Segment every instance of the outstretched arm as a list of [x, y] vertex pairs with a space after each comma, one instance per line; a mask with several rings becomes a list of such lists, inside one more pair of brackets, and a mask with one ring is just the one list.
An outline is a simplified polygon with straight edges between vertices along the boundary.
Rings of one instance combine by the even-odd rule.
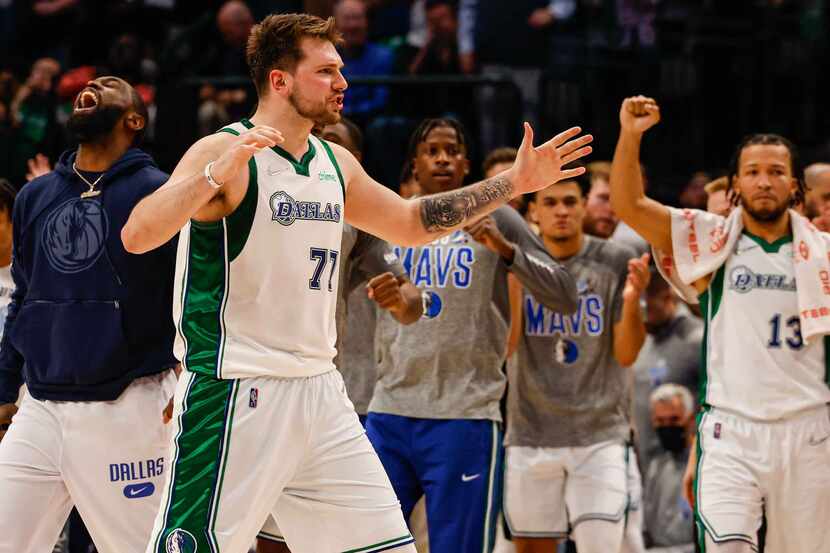
[[653, 246], [666, 253], [672, 253], [670, 212], [667, 207], [645, 196], [640, 163], [640, 145], [643, 134], [654, 125], [658, 123], [660, 118], [659, 107], [653, 99], [640, 96], [625, 99], [620, 110], [621, 129], [612, 164], [610, 179], [611, 201], [613, 209], [620, 218]]
[[346, 221], [393, 244], [404, 246], [413, 246], [425, 244], [464, 226], [491, 212], [516, 196], [537, 190], [564, 179], [572, 178], [584, 172], [584, 168], [562, 169], [565, 165], [590, 153], [591, 135], [578, 136], [582, 129], [576, 127], [565, 131], [539, 147], [533, 147], [533, 134], [529, 125], [525, 122], [525, 133], [516, 161], [510, 169], [491, 178], [457, 190], [426, 196], [412, 200], [405, 200], [369, 177], [353, 157], [345, 149], [332, 145], [347, 182]]

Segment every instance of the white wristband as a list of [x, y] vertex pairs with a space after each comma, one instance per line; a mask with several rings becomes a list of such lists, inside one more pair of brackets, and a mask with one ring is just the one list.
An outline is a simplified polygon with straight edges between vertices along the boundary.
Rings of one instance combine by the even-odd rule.
[[212, 161], [205, 166], [204, 175], [209, 185], [214, 189], [218, 189], [222, 187], [224, 183], [217, 183], [212, 176], [211, 171], [211, 167], [214, 162]]

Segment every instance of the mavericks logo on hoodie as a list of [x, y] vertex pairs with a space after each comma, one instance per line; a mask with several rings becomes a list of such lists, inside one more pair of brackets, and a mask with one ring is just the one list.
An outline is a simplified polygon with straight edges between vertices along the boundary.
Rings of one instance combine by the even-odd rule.
[[86, 270], [94, 264], [103, 252], [109, 229], [108, 217], [100, 202], [90, 199], [73, 198], [66, 201], [50, 213], [43, 228], [42, 245], [51, 266], [57, 271], [67, 274], [77, 273]]

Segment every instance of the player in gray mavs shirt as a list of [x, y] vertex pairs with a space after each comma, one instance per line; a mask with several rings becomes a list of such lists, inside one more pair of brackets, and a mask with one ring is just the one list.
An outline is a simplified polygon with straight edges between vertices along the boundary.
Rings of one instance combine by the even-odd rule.
[[[391, 247], [403, 262], [413, 284], [425, 290], [425, 319], [405, 328], [381, 313], [376, 338], [379, 357], [378, 379], [367, 419], [367, 432], [392, 482], [407, 518], [420, 496], [425, 494], [430, 548], [439, 552], [468, 553], [492, 550], [498, 501], [502, 441], [499, 405], [507, 381], [502, 371], [509, 320], [507, 277], [509, 271], [553, 309], [572, 313], [577, 295], [572, 277], [550, 256], [516, 211], [506, 205], [466, 229], [422, 247], [410, 248]], [[469, 169], [464, 131], [456, 121], [445, 119], [428, 119], [414, 132], [410, 145], [416, 178], [426, 194], [460, 188]]]
[[520, 551], [536, 552], [553, 551], [556, 540], [570, 534], [580, 553], [604, 553], [621, 550], [627, 501], [626, 442], [629, 435], [630, 371], [624, 368], [634, 362], [646, 336], [639, 301], [649, 279], [648, 255], [636, 259], [634, 252], [609, 241], [586, 235], [582, 231], [588, 182], [585, 177], [563, 181], [537, 192], [529, 207], [539, 226], [546, 249], [576, 278], [579, 297], [577, 311], [571, 315], [544, 306], [533, 289], [525, 289], [522, 299], [523, 326], [516, 354], [508, 362], [509, 385], [506, 446], [505, 518]]
[[349, 396], [355, 406], [356, 411], [364, 422], [375, 383], [374, 341], [376, 320], [378, 308], [385, 310], [397, 323], [407, 325], [416, 322], [423, 314], [423, 304], [420, 290], [412, 284], [397, 257], [390, 252], [384, 242], [345, 223], [341, 250], [344, 260], [340, 269], [340, 285], [336, 319], [338, 340], [335, 364], [343, 375]]
[[[348, 224], [344, 224], [340, 255], [343, 260], [339, 268], [340, 285], [336, 316], [337, 334], [337, 355], [334, 361], [344, 378], [349, 396], [364, 423], [375, 380], [374, 354], [373, 349], [377, 308], [386, 309], [399, 324], [410, 324], [418, 320], [423, 312], [420, 291], [412, 284], [396, 256], [387, 251], [385, 242]], [[320, 133], [322, 138], [345, 147], [360, 161], [362, 157], [363, 138], [360, 129], [348, 119], [343, 118], [340, 122], [324, 127]]]

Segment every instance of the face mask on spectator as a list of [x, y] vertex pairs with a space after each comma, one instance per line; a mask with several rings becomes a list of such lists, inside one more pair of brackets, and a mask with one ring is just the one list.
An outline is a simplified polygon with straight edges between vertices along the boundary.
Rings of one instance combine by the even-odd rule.
[[686, 448], [685, 428], [680, 426], [659, 426], [654, 429], [662, 447], [666, 450], [675, 453], [681, 452]]

